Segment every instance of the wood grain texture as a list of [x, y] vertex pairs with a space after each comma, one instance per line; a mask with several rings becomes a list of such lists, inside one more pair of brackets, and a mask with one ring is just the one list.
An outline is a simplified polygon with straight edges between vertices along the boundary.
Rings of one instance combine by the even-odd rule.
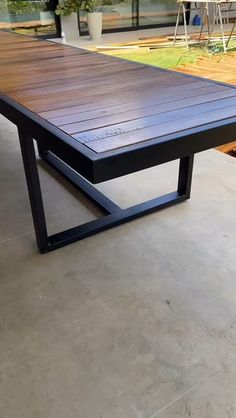
[[166, 135], [236, 116], [236, 89], [232, 86], [197, 78], [193, 78], [178, 72], [164, 70], [127, 61], [112, 57], [54, 43], [0, 31], [0, 91], [53, 125], [96, 153], [102, 153], [155, 138], [159, 140]]

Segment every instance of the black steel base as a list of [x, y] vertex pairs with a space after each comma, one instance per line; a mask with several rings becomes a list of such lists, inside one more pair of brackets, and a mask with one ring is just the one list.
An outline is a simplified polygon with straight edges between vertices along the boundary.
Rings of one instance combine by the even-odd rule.
[[38, 248], [43, 253], [48, 252], [113, 227], [132, 220], [144, 215], [157, 211], [184, 201], [190, 197], [193, 163], [193, 155], [180, 159], [178, 186], [177, 190], [157, 198], [136, 205], [129, 208], [123, 209], [118, 206], [100, 192], [90, 183], [49, 151], [44, 150], [38, 144], [39, 153], [40, 157], [49, 164], [73, 185], [77, 189], [86, 195], [101, 208], [105, 211], [105, 215], [98, 219], [53, 235], [48, 236], [44, 211], [40, 184], [35, 153], [33, 139], [19, 128], [19, 136], [30, 200]]

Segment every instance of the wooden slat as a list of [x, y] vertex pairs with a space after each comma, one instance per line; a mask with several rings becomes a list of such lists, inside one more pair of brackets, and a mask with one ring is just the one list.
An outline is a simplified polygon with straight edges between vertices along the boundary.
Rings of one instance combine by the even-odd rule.
[[178, 72], [172, 72], [83, 50], [10, 33], [0, 31], [0, 91], [49, 122], [50, 124], [63, 131], [95, 152], [99, 153], [148, 140], [215, 121], [236, 116], [236, 88], [201, 79], [189, 77]]
[[[170, 122], [170, 131], [167, 133], [175, 132], [177, 121], [197, 115], [201, 118], [207, 117], [207, 112], [213, 112], [214, 110], [221, 109], [223, 115], [226, 107], [227, 108], [231, 106], [236, 106], [236, 98], [235, 96], [231, 98], [218, 100], [197, 105], [193, 105], [183, 109], [171, 110], [164, 111], [159, 110], [159, 113], [147, 117], [140, 116], [135, 119], [120, 123], [103, 125], [97, 128], [93, 127], [89, 129], [89, 125], [94, 124], [94, 121], [86, 121], [80, 124], [80, 133], [73, 134], [73, 137], [84, 143], [95, 140], [101, 140], [110, 136], [117, 135], [117, 132], [122, 133], [126, 133], [134, 131], [136, 132], [145, 128], [153, 126], [158, 126], [155, 137], [159, 137], [159, 129], [163, 123]], [[71, 134], [70, 130], [73, 130], [74, 124], [70, 124], [60, 128]]]
[[224, 153], [230, 153], [228, 152], [235, 150], [236, 152], [236, 141], [233, 142], [219, 146], [220, 147], [217, 147], [218, 150]]
[[[59, 123], [54, 120], [51, 120], [52, 123], [58, 126], [67, 133], [72, 134], [83, 131], [84, 130], [95, 129], [102, 126], [107, 126], [131, 120], [142, 118], [146, 116], [156, 115], [160, 113], [173, 111], [177, 106], [180, 114], [182, 113], [184, 108], [188, 108], [198, 104], [204, 104], [210, 108], [214, 108], [214, 104], [212, 102], [220, 103], [219, 100], [226, 97], [236, 96], [236, 92], [221, 91], [217, 94], [215, 93], [192, 97], [188, 99], [185, 98], [181, 100], [164, 103], [161, 99], [158, 105], [143, 107], [142, 103], [137, 110], [128, 109], [128, 106], [120, 113], [114, 109], [110, 111], [111, 113], [107, 115], [102, 115], [98, 116], [98, 111], [86, 112], [77, 116], [78, 121], [69, 123], [63, 118], [59, 119]], [[61, 122], [65, 123], [62, 126]], [[106, 113], [109, 113], [108, 109]]]
[[[58, 107], [58, 103], [60, 103], [60, 107], [64, 107], [71, 106], [88, 102], [92, 103], [97, 100], [98, 101], [103, 98], [108, 100], [111, 98], [118, 95], [120, 96], [120, 104], [131, 97], [138, 98], [140, 101], [144, 96], [155, 95], [159, 94], [160, 89], [165, 89], [162, 84], [158, 90], [153, 87], [154, 81], [146, 77], [147, 78], [140, 77], [140, 82], [138, 80], [123, 82], [116, 85], [116, 82], [108, 83], [108, 82], [102, 87], [98, 85], [91, 89], [89, 85], [84, 88], [84, 83], [81, 83], [81, 87], [77, 91], [73, 91], [69, 94], [57, 94], [56, 97], [52, 96], [42, 97], [36, 97], [28, 100], [24, 99], [22, 101], [26, 107], [30, 108], [38, 113], [39, 112], [47, 110], [51, 110]], [[186, 80], [186, 86], [189, 82], [189, 88], [193, 87], [193, 82]], [[181, 83], [178, 86], [178, 92], [181, 93], [183, 87]], [[21, 99], [13, 94], [10, 96], [17, 100]], [[205, 85], [202, 81], [199, 87]]]
[[120, 95], [109, 97], [109, 100], [100, 99], [98, 103], [96, 100], [86, 102], [86, 99], [83, 103], [76, 106], [60, 107], [56, 109], [39, 113], [43, 117], [50, 121], [54, 118], [66, 116], [71, 117], [79, 113], [92, 111], [97, 109], [98, 112], [104, 109], [108, 109], [112, 110], [115, 105], [120, 109], [128, 110], [138, 108], [143, 104], [143, 107], [159, 103], [163, 103], [181, 100], [181, 99], [195, 96], [197, 95], [208, 94], [208, 92], [221, 91], [229, 90], [227, 87], [220, 85], [216, 86], [216, 85], [202, 83], [200, 80], [193, 84], [187, 84], [182, 87], [181, 92], [178, 91], [178, 96], [176, 93], [178, 88], [168, 87], [158, 90], [158, 97], [155, 92], [147, 94], [146, 92], [142, 92], [139, 96], [139, 88], [135, 92], [135, 97], [133, 98], [125, 96], [122, 96], [122, 105]]
[[[192, 117], [179, 119], [175, 121], [174, 128], [170, 125], [169, 121], [157, 126], [154, 128], [155, 125], [144, 128], [137, 131], [127, 132], [123, 134], [116, 133], [118, 134], [116, 136], [108, 137], [101, 139], [94, 140], [90, 142], [86, 142], [85, 145], [92, 150], [99, 153], [112, 150], [123, 147], [128, 145], [135, 144], [156, 138], [160, 138], [165, 135], [184, 131], [193, 127], [198, 127], [209, 123], [218, 121], [235, 116], [235, 105], [225, 109], [225, 113], [221, 110], [211, 111], [206, 113], [199, 116], [197, 115]], [[81, 137], [83, 141], [83, 136], [81, 136]]]
[[[54, 85], [54, 84], [47, 86], [43, 87], [25, 88], [22, 91], [17, 88], [14, 90], [8, 90], [7, 93], [23, 99], [30, 97], [34, 95], [38, 98], [44, 98], [51, 97], [56, 95], [60, 96], [65, 93], [72, 91], [74, 96], [82, 90], [84, 90], [90, 87], [96, 90], [104, 89], [107, 85], [107, 81], [121, 83], [124, 77], [122, 70], [121, 71], [117, 71], [117, 73], [113, 75], [101, 73], [97, 78], [91, 77], [87, 74], [81, 74], [81, 76], [72, 79], [66, 84], [62, 83]], [[141, 69], [137, 68], [136, 70], [132, 69], [129, 70], [128, 75], [126, 73], [125, 76], [126, 76], [125, 83], [129, 85], [130, 83], [135, 84], [137, 83], [137, 77], [139, 77], [139, 71]], [[144, 80], [143, 83], [150, 81], [151, 80]]]
[[128, 70], [125, 75], [122, 71], [111, 74], [106, 74], [104, 77], [102, 74], [94, 76], [94, 71], [90, 76], [85, 75], [78, 80], [72, 80], [69, 86], [67, 85], [56, 86], [41, 88], [33, 91], [29, 89], [22, 91], [8, 91], [8, 94], [23, 98], [32, 97], [32, 94], [36, 95], [35, 100], [41, 99], [41, 95], [47, 101], [47, 97], [52, 97], [52, 95], [63, 96], [64, 90], [67, 92], [69, 88], [74, 93], [71, 97], [82, 91], [88, 91], [89, 87], [93, 93], [101, 91], [105, 91], [106, 88], [111, 88], [115, 91], [126, 87], [130, 89], [140, 86], [145, 86], [146, 84], [155, 83], [155, 87], [162, 87], [168, 80], [169, 82], [168, 86], [182, 86], [184, 80], [176, 78], [169, 80], [169, 75], [165, 74], [161, 75], [157, 78], [155, 73], [150, 74], [148, 78], [142, 77], [145, 75], [143, 67], [136, 66], [137, 68]]
[[[81, 82], [81, 77], [84, 79], [89, 79], [90, 75], [90, 72], [88, 68], [83, 68], [78, 70], [77, 65], [70, 67], [70, 71], [58, 71], [55, 77], [55, 73], [45, 72], [41, 71], [40, 77], [36, 71], [31, 71], [31, 83], [28, 82], [27, 75], [21, 77], [20, 82], [16, 72], [8, 74], [8, 83], [5, 83], [4, 86], [5, 91], [13, 91], [15, 90], [19, 92], [27, 91], [36, 88], [45, 89], [49, 87], [57, 86], [58, 88], [63, 85], [62, 82], [66, 82], [67, 84], [77, 82]], [[122, 68], [122, 66], [118, 67], [113, 65], [105, 66], [101, 64], [96, 68], [100, 70], [99, 71], [98, 79], [105, 76], [110, 74], [115, 69], [117, 73], [121, 74], [130, 68]], [[131, 71], [134, 68], [130, 67]]]
[[205, 77], [209, 79], [214, 80], [236, 84], [236, 70], [235, 72], [236, 64], [236, 54], [230, 52], [220, 57], [216, 53], [216, 56], [206, 57], [199, 58], [195, 64], [191, 64], [184, 66], [179, 67], [178, 71], [179, 71], [193, 75], [199, 75]]

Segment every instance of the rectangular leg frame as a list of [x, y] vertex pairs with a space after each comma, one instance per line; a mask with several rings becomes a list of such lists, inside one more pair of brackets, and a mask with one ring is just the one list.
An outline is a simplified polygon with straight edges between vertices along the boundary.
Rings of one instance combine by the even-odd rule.
[[76, 188], [87, 196], [100, 207], [104, 210], [105, 214], [103, 217], [53, 235], [48, 236], [42, 196], [33, 139], [26, 133], [22, 130], [18, 128], [22, 155], [29, 195], [34, 225], [37, 244], [40, 251], [45, 253], [95, 234], [150, 213], [166, 208], [190, 198], [193, 163], [194, 155], [186, 157], [180, 159], [178, 186], [176, 191], [167, 194], [136, 205], [128, 208], [123, 209], [118, 206], [100, 192], [95, 187], [53, 154], [44, 150], [38, 145], [40, 157], [49, 164], [72, 184]]

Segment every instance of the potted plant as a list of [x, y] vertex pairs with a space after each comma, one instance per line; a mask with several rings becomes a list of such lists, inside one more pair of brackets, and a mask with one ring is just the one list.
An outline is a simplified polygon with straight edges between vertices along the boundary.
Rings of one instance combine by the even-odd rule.
[[64, 41], [72, 41], [77, 40], [79, 36], [78, 27], [78, 12], [80, 7], [82, 3], [82, 0], [62, 0], [57, 6], [57, 7], [55, 11], [56, 15], [60, 15], [61, 19], [61, 35]]
[[98, 40], [101, 38], [102, 28], [102, 12], [100, 12], [97, 8], [97, 0], [84, 0], [84, 9], [87, 14], [87, 18], [88, 28], [90, 36], [90, 38], [94, 40]]

